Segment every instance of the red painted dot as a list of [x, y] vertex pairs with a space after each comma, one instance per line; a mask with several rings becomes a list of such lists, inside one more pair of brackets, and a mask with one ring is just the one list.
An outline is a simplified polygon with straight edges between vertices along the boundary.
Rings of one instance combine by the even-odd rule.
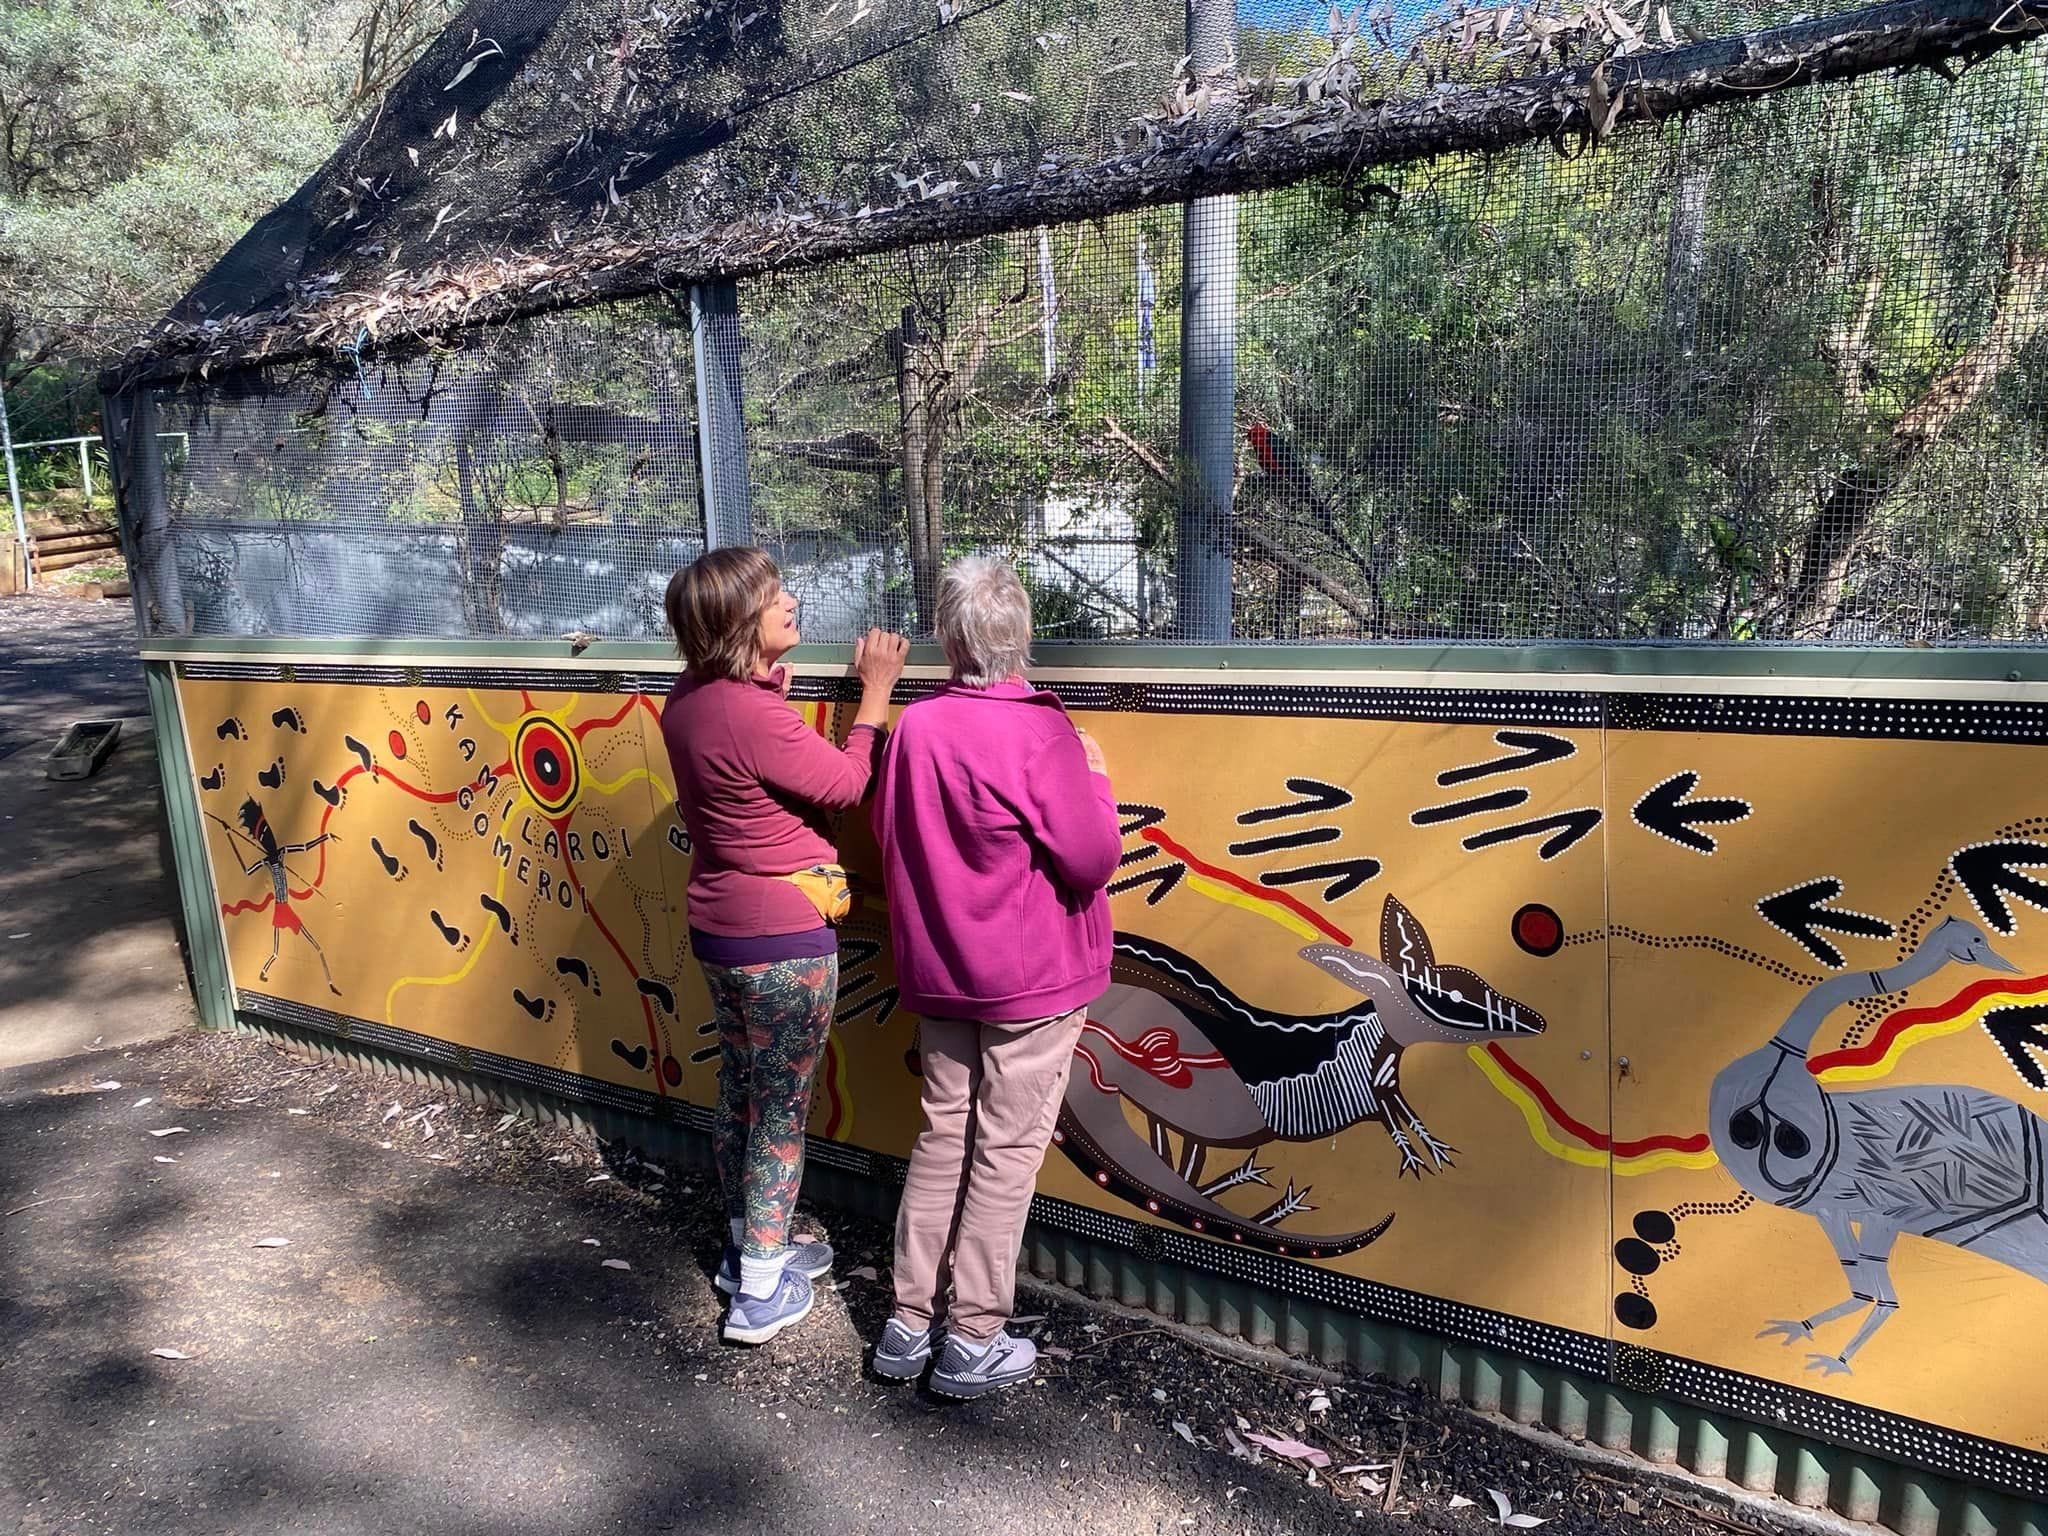
[[388, 743], [391, 754], [395, 757], [401, 759], [405, 758], [407, 750], [405, 740], [397, 730], [389, 732]]
[[1109, 1175], [1105, 1172], [1098, 1172], [1095, 1177], [1098, 1183], [1106, 1187], [1110, 1183]]
[[1515, 943], [1526, 952], [1542, 958], [1556, 953], [1563, 946], [1564, 932], [1561, 920], [1555, 912], [1546, 906], [1531, 903], [1520, 908], [1511, 920], [1511, 933]]
[[665, 1055], [662, 1062], [662, 1076], [667, 1085], [672, 1088], [679, 1086], [682, 1080], [682, 1069], [678, 1060], [672, 1055]]
[[415, 711], [416, 718], [423, 724], [431, 724], [432, 714], [429, 704], [423, 700], [416, 702]]
[[1155, 1200], [1147, 1200], [1147, 1207], [1148, 1211], [1154, 1214], [1158, 1213], [1160, 1209], [1159, 1203]]

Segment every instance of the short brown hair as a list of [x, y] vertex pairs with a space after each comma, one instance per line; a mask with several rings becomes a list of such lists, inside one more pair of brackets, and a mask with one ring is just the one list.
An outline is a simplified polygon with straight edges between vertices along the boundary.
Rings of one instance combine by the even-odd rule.
[[667, 589], [664, 609], [687, 669], [706, 677], [746, 679], [756, 665], [760, 619], [779, 582], [779, 571], [773, 559], [759, 547], [741, 546], [710, 550], [675, 574]]

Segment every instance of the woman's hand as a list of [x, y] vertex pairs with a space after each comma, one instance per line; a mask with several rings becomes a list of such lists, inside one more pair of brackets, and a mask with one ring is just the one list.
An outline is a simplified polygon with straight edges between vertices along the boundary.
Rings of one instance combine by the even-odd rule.
[[854, 669], [866, 688], [890, 692], [903, 671], [909, 643], [903, 636], [874, 627], [863, 637], [855, 642], [853, 663]]
[[863, 699], [853, 724], [881, 726], [886, 720], [889, 698], [904, 669], [909, 644], [903, 636], [875, 627], [854, 644], [853, 666], [863, 685]]
[[1085, 730], [1077, 727], [1086, 762], [1090, 772], [1108, 777], [1105, 758], [1098, 740]]

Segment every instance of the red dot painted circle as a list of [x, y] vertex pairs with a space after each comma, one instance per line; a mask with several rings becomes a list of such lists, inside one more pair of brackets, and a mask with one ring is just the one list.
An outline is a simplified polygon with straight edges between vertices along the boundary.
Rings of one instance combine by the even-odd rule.
[[662, 1076], [666, 1084], [672, 1088], [679, 1086], [682, 1080], [682, 1067], [674, 1055], [664, 1055], [661, 1067]]
[[568, 811], [580, 791], [580, 766], [572, 738], [555, 721], [543, 716], [530, 716], [519, 725], [515, 739], [514, 766], [522, 787], [543, 813], [552, 817]]
[[416, 703], [415, 710], [415, 715], [421, 724], [431, 724], [432, 714], [430, 707], [425, 700], [421, 700]]
[[405, 739], [400, 732], [394, 729], [388, 735], [388, 746], [391, 753], [395, 758], [404, 759], [408, 753]]
[[1564, 927], [1558, 915], [1547, 906], [1532, 903], [1522, 906], [1511, 919], [1511, 934], [1515, 943], [1526, 952], [1539, 957], [1550, 957], [1563, 947]]

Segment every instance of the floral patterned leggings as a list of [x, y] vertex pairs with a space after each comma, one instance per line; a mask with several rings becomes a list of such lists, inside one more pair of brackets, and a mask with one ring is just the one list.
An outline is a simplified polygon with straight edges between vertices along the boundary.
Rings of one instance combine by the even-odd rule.
[[735, 966], [702, 965], [715, 1011], [720, 1043], [719, 1103], [714, 1132], [714, 1157], [729, 1216], [743, 1221], [742, 1254], [757, 1259], [771, 1258], [784, 1247], [805, 1164], [805, 1130], [814, 1079], [832, 1021], [837, 988], [837, 956]]

